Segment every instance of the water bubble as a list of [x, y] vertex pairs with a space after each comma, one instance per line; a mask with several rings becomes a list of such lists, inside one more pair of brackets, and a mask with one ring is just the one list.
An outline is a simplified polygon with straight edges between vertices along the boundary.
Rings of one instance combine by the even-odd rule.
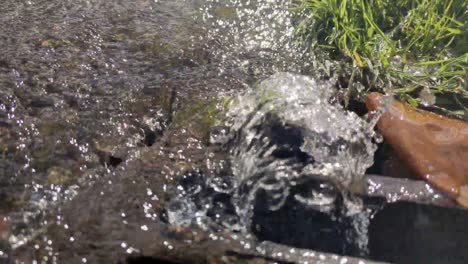
[[434, 105], [436, 102], [436, 97], [430, 89], [426, 87], [425, 87], [420, 91], [419, 95], [420, 101], [421, 99], [421, 104], [422, 104], [426, 107]]

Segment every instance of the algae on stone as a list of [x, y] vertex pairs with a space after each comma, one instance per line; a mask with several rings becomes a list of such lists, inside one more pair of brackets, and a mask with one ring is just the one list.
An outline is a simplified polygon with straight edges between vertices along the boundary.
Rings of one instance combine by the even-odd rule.
[[197, 102], [177, 112], [174, 117], [173, 122], [174, 124], [183, 126], [188, 128], [191, 133], [196, 137], [207, 143], [209, 138], [210, 129], [222, 118], [223, 111], [227, 109], [231, 97], [226, 97], [222, 99], [217, 99], [205, 100], [201, 99], [195, 100]]

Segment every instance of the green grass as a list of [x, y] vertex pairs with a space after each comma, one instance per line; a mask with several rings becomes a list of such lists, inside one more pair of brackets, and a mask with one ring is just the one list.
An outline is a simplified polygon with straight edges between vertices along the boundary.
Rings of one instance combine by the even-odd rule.
[[[461, 0], [302, 0], [297, 10], [306, 17], [296, 28], [296, 35], [303, 45], [308, 45], [313, 54], [323, 53], [327, 56], [317, 56], [324, 60], [331, 61], [336, 74], [345, 76], [350, 80], [349, 88], [353, 89], [355, 82], [364, 87], [356, 94], [363, 94], [372, 90], [383, 91], [390, 89], [397, 95], [415, 105], [423, 101], [418, 95], [421, 90], [429, 91], [436, 95], [449, 93], [455, 95], [458, 103], [468, 98], [467, 85], [468, 45], [467, 20], [468, 14], [468, 1]], [[443, 109], [446, 113], [460, 116], [459, 112]], [[465, 110], [466, 119], [466, 106], [461, 105]]]

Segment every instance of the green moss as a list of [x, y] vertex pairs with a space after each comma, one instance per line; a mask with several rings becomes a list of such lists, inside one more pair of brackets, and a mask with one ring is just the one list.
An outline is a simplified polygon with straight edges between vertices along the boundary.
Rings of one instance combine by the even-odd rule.
[[40, 134], [44, 136], [50, 136], [54, 134], [65, 130], [66, 129], [66, 125], [64, 123], [60, 122], [45, 122], [40, 125], [38, 131], [39, 129]]
[[64, 168], [55, 166], [48, 169], [47, 177], [49, 184], [51, 184], [63, 186], [67, 186], [71, 180], [72, 175], [70, 171]]
[[234, 7], [224, 6], [225, 7], [220, 7], [215, 9], [214, 11], [214, 15], [219, 18], [228, 19], [233, 18], [236, 14], [236, 10]]
[[211, 100], [193, 99], [198, 103], [191, 104], [187, 107], [175, 113], [173, 124], [191, 128], [192, 133], [206, 143], [208, 142], [209, 135], [211, 127], [215, 125], [222, 118], [222, 114], [227, 108], [232, 97], [223, 97], [225, 98]]
[[278, 97], [279, 93], [276, 91], [272, 90], [268, 90], [266, 94], [265, 93], [261, 99], [260, 97], [260, 104], [263, 104], [268, 102]]

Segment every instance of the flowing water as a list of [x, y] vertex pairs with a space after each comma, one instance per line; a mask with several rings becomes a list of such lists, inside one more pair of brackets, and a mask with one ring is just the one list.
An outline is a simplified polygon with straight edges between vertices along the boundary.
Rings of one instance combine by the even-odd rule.
[[[367, 231], [366, 222], [372, 210], [365, 208], [359, 198], [353, 196], [350, 192], [363, 193], [365, 182], [363, 178], [366, 169], [372, 165], [376, 145], [371, 142], [374, 137], [373, 126], [353, 113], [343, 111], [342, 106], [329, 103], [335, 90], [330, 81], [319, 82], [304, 76], [285, 73], [277, 73], [262, 82], [252, 90], [249, 90], [233, 101], [227, 116], [227, 126], [230, 131], [223, 140], [230, 150], [230, 160], [232, 175], [224, 175], [210, 180], [207, 186], [201, 183], [195, 191], [192, 186], [197, 186], [196, 182], [192, 183], [190, 189], [185, 186], [182, 196], [185, 200], [175, 199], [169, 209], [169, 223], [177, 225], [189, 225], [193, 222], [205, 224], [210, 215], [216, 215], [222, 225], [246, 232], [251, 229], [255, 207], [260, 206], [270, 211], [276, 211], [284, 207], [288, 198], [292, 197], [303, 206], [323, 213], [339, 222], [346, 216], [347, 221], [351, 221], [356, 235], [348, 238], [365, 254], [367, 245]], [[228, 196], [230, 202], [220, 206], [215, 198], [220, 195]], [[216, 194], [208, 195], [208, 199], [202, 199], [207, 188], [212, 188]], [[258, 196], [263, 192], [263, 199], [259, 203]], [[207, 206], [196, 206], [197, 202], [202, 204]], [[223, 138], [219, 136], [217, 141]]]
[[[255, 237], [273, 240], [267, 216], [288, 207], [304, 209], [320, 241], [321, 230], [332, 230], [324, 237], [329, 246], [289, 243], [297, 246], [328, 250], [341, 254], [367, 255], [367, 226], [374, 209], [367, 207], [357, 195], [362, 192], [364, 171], [372, 165], [376, 139], [372, 124], [343, 109], [334, 99], [336, 91], [333, 78], [325, 80], [320, 75], [328, 67], [316, 65], [292, 39], [294, 19], [291, 0], [48, 0], [22, 1], [4, 0], [0, 7], [0, 197], [0, 263], [14, 260], [38, 263], [114, 263], [134, 254], [152, 254], [158, 245], [169, 251], [177, 250], [168, 225], [202, 230], [212, 234], [209, 239], [218, 240], [222, 232], [245, 238], [241, 243], [244, 249], [250, 249]], [[279, 247], [272, 251], [267, 246], [256, 249], [263, 254], [314, 257], [306, 251], [285, 253]], [[348, 260], [333, 256], [333, 260], [345, 264]], [[316, 261], [332, 261], [321, 254]]]

